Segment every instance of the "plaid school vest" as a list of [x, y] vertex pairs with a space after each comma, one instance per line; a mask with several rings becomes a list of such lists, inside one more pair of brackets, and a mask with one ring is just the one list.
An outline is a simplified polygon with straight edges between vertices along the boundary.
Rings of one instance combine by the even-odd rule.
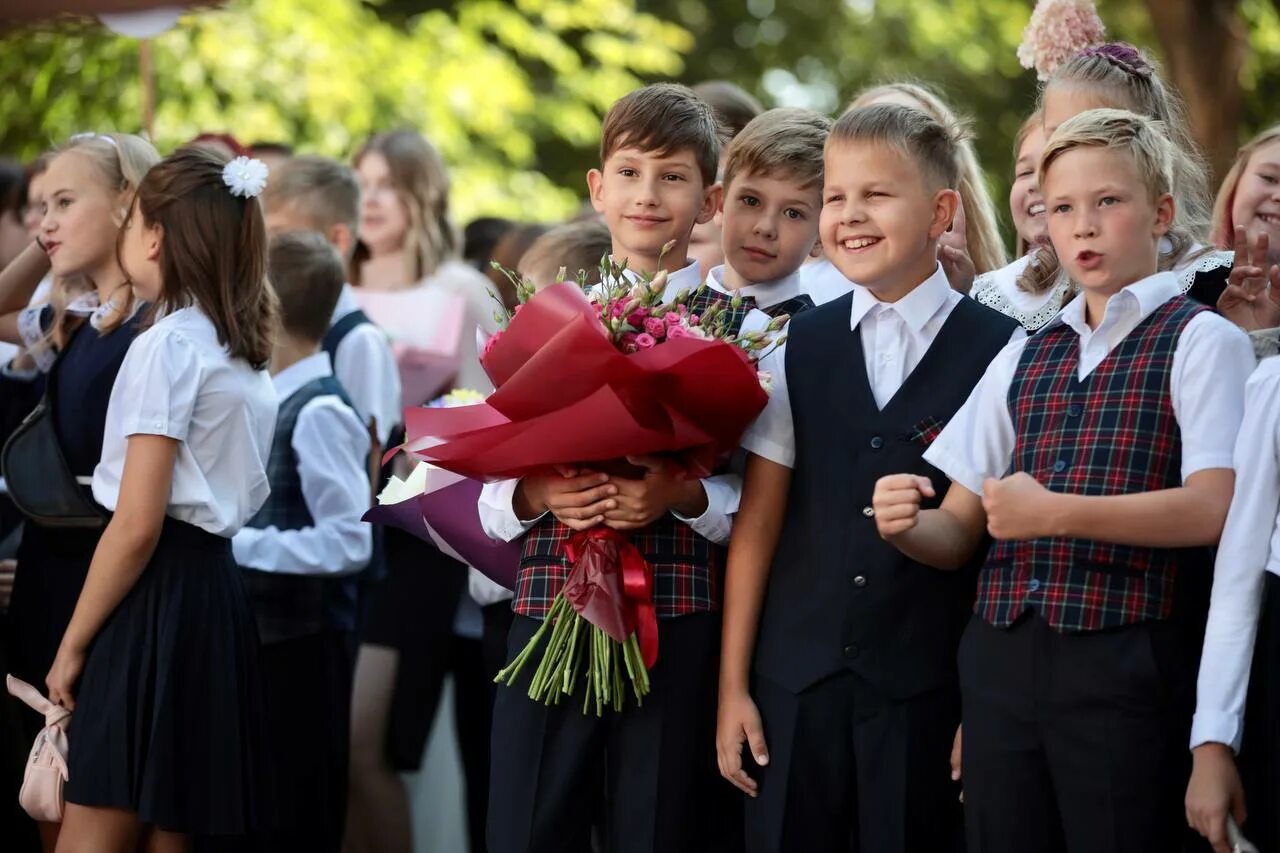
[[[1181, 434], [1170, 399], [1170, 379], [1177, 340], [1190, 319], [1207, 308], [1177, 295], [1148, 316], [1082, 381], [1078, 380], [1079, 337], [1066, 325], [1047, 327], [1029, 339], [1009, 388], [1008, 403], [1016, 435], [1012, 470], [1028, 473], [1053, 492], [1098, 496], [1144, 492], [1181, 486]], [[992, 547], [980, 576], [975, 611], [995, 627], [1007, 627], [1032, 608], [1058, 631], [1093, 631], [1171, 616], [1179, 566], [1197, 551], [1120, 545], [1084, 539], [1045, 538], [1029, 541], [999, 541]]]
[[[711, 542], [668, 513], [646, 528], [630, 533], [631, 541], [654, 569], [653, 596], [658, 618], [671, 618], [697, 612], [718, 610], [720, 606], [720, 587], [726, 552], [725, 548]], [[524, 537], [521, 561], [517, 576], [513, 608], [516, 613], [535, 618], [544, 618], [568, 577], [570, 566], [564, 549], [574, 531], [548, 513]]]

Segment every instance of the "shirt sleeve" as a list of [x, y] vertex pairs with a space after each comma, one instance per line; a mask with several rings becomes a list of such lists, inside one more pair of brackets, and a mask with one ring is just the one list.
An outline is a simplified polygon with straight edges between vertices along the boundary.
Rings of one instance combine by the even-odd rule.
[[1001, 478], [1007, 474], [1012, 463], [1015, 435], [1012, 419], [1008, 406], [1008, 396], [1013, 376], [1026, 344], [1026, 336], [1015, 331], [1012, 339], [994, 358], [964, 404], [924, 454], [923, 459], [943, 471], [952, 481], [981, 496], [983, 481], [989, 477]]
[[1204, 311], [1192, 319], [1183, 330], [1175, 350], [1171, 379], [1171, 399], [1182, 437], [1182, 480], [1197, 471], [1214, 468], [1231, 468], [1233, 451], [1243, 415], [1245, 385], [1256, 364], [1251, 344], [1246, 334], [1219, 315]]
[[733, 518], [739, 507], [743, 482], [738, 474], [722, 474], [703, 479], [701, 482], [707, 497], [707, 509], [697, 518], [688, 518], [672, 511], [672, 515], [689, 526], [692, 530], [715, 544], [727, 545], [732, 531]]
[[140, 434], [159, 435], [181, 441], [186, 440], [202, 379], [202, 369], [198, 349], [179, 332], [154, 326], [135, 340], [130, 347], [122, 364], [112, 392], [111, 405], [122, 404], [131, 407], [120, 420], [124, 437]]
[[771, 376], [773, 384], [766, 406], [744, 434], [741, 443], [746, 450], [789, 468], [793, 467], [796, 453], [793, 417], [786, 378], [785, 359], [786, 343], [769, 352], [759, 364], [759, 369]]
[[1197, 705], [1192, 727], [1190, 747], [1214, 741], [1239, 749], [1243, 730], [1243, 714], [1264, 587], [1264, 575], [1277, 534], [1280, 493], [1280, 360], [1262, 365], [1248, 383], [1245, 394], [1244, 416], [1233, 458], [1237, 474], [1233, 498], [1217, 554], [1210, 605], [1197, 688]]
[[232, 538], [233, 553], [239, 566], [280, 574], [337, 576], [360, 571], [367, 566], [372, 550], [372, 528], [360, 519], [369, 505], [369, 486], [365, 464], [369, 448], [368, 434], [356, 415], [341, 400], [331, 396], [311, 400], [299, 413], [294, 430], [292, 446], [296, 457], [303, 496], [313, 521], [312, 526], [292, 530], [244, 528]]
[[546, 513], [528, 521], [519, 519], [513, 507], [514, 492], [519, 482], [518, 478], [491, 483], [486, 483], [482, 488], [478, 504], [478, 512], [482, 528], [491, 539], [509, 542], [519, 538], [538, 522]]
[[371, 323], [362, 323], [351, 330], [343, 339], [337, 348], [334, 360], [334, 373], [365, 422], [371, 417], [376, 417], [378, 438], [385, 448], [391, 429], [402, 421], [400, 380], [397, 366], [388, 341], [380, 328]]

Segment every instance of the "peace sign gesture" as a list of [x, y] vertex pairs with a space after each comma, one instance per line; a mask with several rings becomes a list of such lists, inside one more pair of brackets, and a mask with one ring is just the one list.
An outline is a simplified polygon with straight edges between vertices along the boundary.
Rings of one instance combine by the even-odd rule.
[[1218, 312], [1246, 331], [1252, 331], [1280, 326], [1280, 267], [1268, 263], [1269, 238], [1265, 232], [1259, 234], [1250, 253], [1247, 234], [1244, 228], [1236, 226], [1234, 237], [1235, 257], [1227, 286], [1217, 302]]

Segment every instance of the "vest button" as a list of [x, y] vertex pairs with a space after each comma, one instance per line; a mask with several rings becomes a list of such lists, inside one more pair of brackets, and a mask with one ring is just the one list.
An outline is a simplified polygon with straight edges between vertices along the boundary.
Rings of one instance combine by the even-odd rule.
[[868, 582], [866, 577], [862, 575], [858, 575], [853, 578], [853, 582], [855, 586], [861, 588], [866, 586]]
[[860, 650], [858, 646], [854, 645], [846, 645], [843, 650], [844, 657], [848, 659], [854, 659], [858, 657]]
[[876, 435], [871, 438], [869, 443], [871, 448], [875, 450], [880, 450], [884, 445], [884, 440], [882, 436]]
[[1071, 404], [1067, 410], [1067, 415], [1070, 417], [1079, 417], [1082, 412], [1082, 406], [1079, 404]]
[[1055, 461], [1053, 465], [1053, 471], [1056, 473], [1062, 473], [1067, 468], [1067, 464], [1065, 460], [1060, 459]]
[[1028, 586], [1028, 591], [1034, 593], [1039, 591], [1041, 584], [1039, 580], [1034, 578], [1029, 581]]
[[869, 505], [862, 508], [862, 516], [869, 518], [873, 518], [875, 515], [875, 509]]

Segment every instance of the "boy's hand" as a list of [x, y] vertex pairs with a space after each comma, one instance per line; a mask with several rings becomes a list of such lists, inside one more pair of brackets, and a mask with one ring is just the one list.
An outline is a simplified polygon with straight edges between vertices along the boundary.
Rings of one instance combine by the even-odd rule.
[[[950, 756], [951, 779], [956, 782], [960, 782], [962, 777], [962, 725], [957, 727]], [[960, 802], [964, 801], [963, 789], [959, 796]]]
[[605, 513], [616, 508], [617, 504], [614, 496], [619, 491], [606, 474], [587, 470], [582, 471], [569, 467], [559, 467], [554, 473], [540, 475], [533, 475], [522, 478], [516, 488], [513, 500], [513, 508], [520, 519], [525, 520], [535, 518], [548, 511], [567, 526], [576, 531], [586, 530], [604, 521]]
[[1186, 816], [1188, 823], [1209, 841], [1216, 853], [1231, 853], [1232, 846], [1228, 838], [1227, 825], [1228, 813], [1240, 824], [1244, 822], [1246, 814], [1243, 789], [1231, 749], [1224, 744], [1206, 743], [1193, 750], [1194, 764], [1185, 799]]
[[762, 722], [756, 704], [746, 692], [721, 698], [718, 709], [717, 732], [717, 755], [720, 772], [725, 779], [754, 799], [758, 794], [759, 783], [747, 773], [742, 761], [742, 750], [744, 742], [748, 745], [756, 764], [762, 767], [768, 764], [768, 751], [763, 732]]
[[670, 510], [686, 517], [695, 518], [703, 514], [707, 507], [706, 493], [699, 479], [688, 476], [668, 460], [655, 456], [629, 456], [627, 461], [646, 470], [643, 479], [610, 478], [608, 483], [616, 489], [615, 506], [603, 513], [604, 523], [610, 528], [623, 531], [639, 529], [651, 524]]
[[1280, 325], [1280, 267], [1268, 264], [1269, 238], [1265, 232], [1259, 234], [1251, 253], [1248, 244], [1246, 229], [1236, 226], [1234, 240], [1235, 256], [1227, 287], [1219, 298], [1216, 307], [1221, 314], [1246, 331], [1273, 328]]
[[887, 541], [915, 527], [918, 522], [921, 501], [925, 498], [933, 498], [936, 494], [931, 481], [925, 477], [907, 474], [898, 474], [880, 478], [876, 484], [872, 501], [877, 529], [881, 537]]
[[1028, 540], [1053, 535], [1052, 527], [1053, 503], [1057, 496], [1025, 472], [1018, 472], [1002, 479], [988, 478], [983, 483], [982, 504], [987, 516], [987, 526], [989, 534], [997, 539], [1010, 540]]

